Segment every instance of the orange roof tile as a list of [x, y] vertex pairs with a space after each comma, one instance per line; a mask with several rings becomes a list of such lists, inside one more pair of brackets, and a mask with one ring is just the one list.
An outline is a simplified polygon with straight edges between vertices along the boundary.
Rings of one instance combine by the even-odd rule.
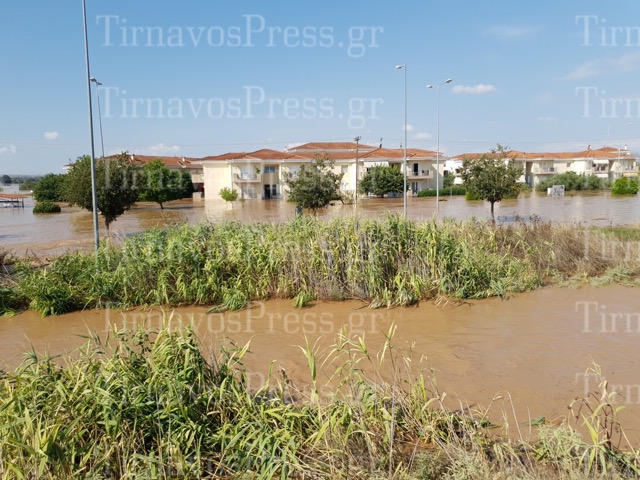
[[[518, 160], [528, 159], [533, 160], [537, 159], [544, 160], [548, 160], [565, 159], [569, 160], [574, 159], [597, 158], [612, 159], [616, 158], [620, 155], [624, 155], [628, 158], [635, 158], [628, 155], [628, 151], [619, 149], [612, 147], [603, 147], [599, 149], [589, 149], [578, 152], [523, 152], [512, 150], [505, 152], [506, 156], [510, 158], [512, 157]], [[479, 158], [487, 153], [468, 153], [455, 156], [452, 158], [459, 159], [469, 158], [473, 160]]]

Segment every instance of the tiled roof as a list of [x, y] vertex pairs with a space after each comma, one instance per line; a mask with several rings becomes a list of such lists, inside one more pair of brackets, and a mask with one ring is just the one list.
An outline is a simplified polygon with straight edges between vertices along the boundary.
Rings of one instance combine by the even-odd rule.
[[[130, 161], [144, 165], [153, 161], [158, 160], [162, 161], [165, 166], [169, 168], [181, 168], [200, 169], [202, 168], [199, 163], [200, 159], [187, 157], [141, 155], [129, 154]], [[114, 159], [120, 156], [118, 154], [105, 157], [107, 159]]]
[[305, 160], [309, 157], [286, 152], [269, 149], [262, 149], [252, 152], [229, 153], [216, 156], [211, 156], [203, 158], [202, 161], [226, 161], [230, 160], [265, 161], [292, 160], [296, 159], [301, 160]]
[[[355, 160], [356, 154], [355, 150], [291, 150], [284, 152], [268, 149], [262, 149], [252, 152], [227, 153], [221, 155], [205, 157], [200, 160], [204, 162], [215, 161], [244, 160], [272, 161], [287, 160], [312, 160], [318, 155], [325, 155], [335, 161], [348, 160]], [[376, 159], [385, 160], [403, 159], [405, 152], [401, 149], [391, 149], [370, 147], [370, 149], [358, 150], [357, 154], [360, 159]], [[428, 150], [415, 149], [407, 149], [407, 159], [436, 158], [436, 152]]]
[[[569, 160], [576, 159], [599, 158], [604, 159], [614, 159], [621, 155], [627, 158], [636, 158], [629, 155], [628, 151], [611, 147], [603, 147], [599, 149], [589, 149], [577, 152], [524, 152], [512, 150], [505, 152], [506, 158], [514, 158], [517, 160], [546, 160], [565, 159]], [[463, 159], [468, 158], [473, 160], [487, 154], [479, 153], [468, 153], [455, 156], [454, 159]]]

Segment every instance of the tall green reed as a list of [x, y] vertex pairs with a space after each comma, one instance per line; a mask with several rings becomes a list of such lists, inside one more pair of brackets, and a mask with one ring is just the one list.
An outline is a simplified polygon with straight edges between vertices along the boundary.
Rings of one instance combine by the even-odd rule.
[[307, 298], [328, 299], [357, 298], [370, 301], [373, 306], [411, 305], [421, 300], [443, 296], [478, 298], [534, 288], [542, 283], [543, 272], [535, 267], [536, 259], [525, 249], [524, 254], [498, 238], [494, 227], [484, 223], [451, 221], [415, 223], [393, 215], [383, 220], [352, 218], [324, 221], [302, 217], [286, 224], [252, 224], [225, 223], [217, 225], [176, 226], [166, 230], [149, 231], [125, 240], [121, 246], [102, 245], [96, 259], [91, 255], [76, 252], [53, 260], [49, 266], [39, 269], [23, 267], [19, 276], [20, 288], [35, 309], [46, 315], [107, 304], [125, 306], [155, 304], [229, 304], [242, 306], [247, 301], [272, 298], [293, 298], [302, 294]]

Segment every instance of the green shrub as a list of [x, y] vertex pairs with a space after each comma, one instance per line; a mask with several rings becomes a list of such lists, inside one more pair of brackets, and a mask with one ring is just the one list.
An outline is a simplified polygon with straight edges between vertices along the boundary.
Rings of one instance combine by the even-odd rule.
[[36, 214], [57, 213], [61, 212], [61, 207], [53, 202], [47, 201], [43, 201], [41, 202], [37, 202], [33, 209], [33, 213]]
[[43, 202], [47, 201], [52, 202], [56, 202], [65, 201], [64, 184], [66, 178], [66, 174], [56, 174], [50, 173], [41, 178], [33, 187], [33, 195], [35, 200], [39, 202]]
[[549, 188], [555, 185], [564, 185], [566, 191], [598, 190], [607, 188], [607, 181], [594, 175], [590, 175], [578, 174], [574, 172], [564, 172], [566, 173], [559, 174], [541, 182], [536, 187], [537, 191], [545, 192]]
[[[466, 194], [466, 188], [463, 186], [454, 186], [450, 187], [441, 188], [439, 192], [441, 196], [446, 196], [451, 195], [458, 196]], [[436, 190], [432, 189], [427, 190], [420, 190], [417, 195], [419, 197], [432, 197], [436, 196]]]
[[616, 180], [613, 184], [611, 188], [611, 193], [615, 195], [634, 195], [638, 193], [639, 188], [637, 179], [625, 177], [623, 177]]
[[466, 192], [465, 195], [465, 199], [469, 201], [473, 201], [484, 200], [484, 198], [478, 194], [476, 194], [472, 192]]
[[221, 189], [219, 193], [222, 199], [228, 202], [232, 202], [237, 200], [238, 196], [238, 190], [225, 187]]

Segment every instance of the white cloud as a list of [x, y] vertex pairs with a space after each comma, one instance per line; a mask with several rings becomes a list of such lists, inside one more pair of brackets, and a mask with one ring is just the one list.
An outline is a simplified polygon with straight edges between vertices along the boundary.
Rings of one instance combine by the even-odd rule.
[[[409, 132], [413, 131], [414, 127], [413, 125], [409, 124], [407, 124], [406, 127], [406, 131]], [[404, 125], [403, 128], [403, 132], [405, 128], [405, 126]]]
[[420, 133], [416, 133], [413, 137], [414, 140], [428, 140], [432, 138], [433, 137], [432, 134], [425, 132], [418, 132]]
[[45, 139], [50, 140], [54, 140], [58, 138], [59, 134], [57, 131], [52, 131], [50, 132], [45, 132], [44, 135]]
[[640, 69], [640, 53], [629, 53], [617, 57], [613, 57], [597, 59], [586, 62], [578, 67], [568, 74], [566, 78], [571, 80], [582, 79], [595, 76], [604, 73], [632, 72]]
[[16, 153], [17, 149], [15, 145], [11, 145], [4, 147], [0, 147], [0, 155], [4, 155], [5, 154], [9, 155], [14, 154]]
[[149, 146], [132, 153], [145, 154], [156, 155], [168, 155], [166, 156], [176, 155], [180, 152], [181, 148], [176, 145], [171, 146], [160, 143], [155, 145]]
[[502, 38], [514, 38], [527, 36], [540, 30], [540, 27], [514, 26], [503, 26], [497, 25], [485, 29], [483, 33], [488, 36], [492, 36]]
[[573, 70], [566, 78], [571, 80], [580, 79], [586, 78], [598, 75], [601, 71], [596, 62], [588, 62]]
[[492, 93], [497, 91], [494, 85], [486, 84], [479, 84], [474, 86], [467, 86], [457, 85], [452, 89], [452, 93], [457, 94], [479, 94]]

